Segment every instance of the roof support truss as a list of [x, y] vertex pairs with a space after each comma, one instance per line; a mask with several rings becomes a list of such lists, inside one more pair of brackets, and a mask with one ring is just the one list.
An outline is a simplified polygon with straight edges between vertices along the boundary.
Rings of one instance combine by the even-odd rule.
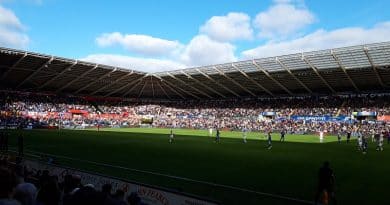
[[358, 90], [359, 92], [359, 89], [354, 82], [347, 72], [345, 68], [342, 64], [338, 57], [336, 55], [333, 51], [334, 50], [331, 50], [331, 54], [334, 59], [339, 66], [340, 68], [344, 73], [347, 77], [351, 84], [357, 92]]
[[207, 98], [212, 98], [211, 96], [204, 92], [192, 86], [180, 79], [168, 72], [167, 73], [168, 75], [174, 79], [178, 81], [184, 85], [189, 87], [194, 90], [202, 94], [203, 95], [209, 97]]
[[336, 92], [324, 78], [322, 77], [317, 68], [315, 68], [315, 67], [302, 53], [302, 60], [311, 67], [311, 68], [321, 80], [329, 89], [329, 91], [330, 89], [332, 93], [336, 93]]
[[166, 86], [172, 91], [182, 98], [183, 99], [188, 99], [185, 97], [174, 89], [169, 85], [166, 83], [165, 82], [163, 79], [159, 78], [157, 76], [155, 77], [161, 80], [160, 82]]
[[190, 92], [183, 89], [178, 86], [173, 85], [173, 84], [168, 81], [163, 79], [160, 77], [156, 75], [154, 76], [159, 79], [163, 82], [168, 85], [170, 85], [171, 88], [174, 87], [189, 95], [190, 95], [195, 98], [198, 99], [200, 99], [200, 97]]
[[[140, 91], [139, 90], [138, 98], [140, 98], [146, 86], [147, 82], [146, 79], [145, 81]], [[135, 87], [135, 86], [134, 85], [134, 87]]]
[[172, 91], [182, 98], [183, 99], [187, 99], [185, 97], [174, 89], [168, 84], [167, 84], [165, 80], [164, 82], [161, 78], [161, 83], [162, 83], [166, 86]]
[[248, 89], [247, 88], [243, 86], [239, 83], [233, 79], [228, 76], [223, 72], [216, 67], [214, 65], [214, 69], [216, 70], [223, 76], [227, 79], [232, 82], [239, 87], [251, 95], [255, 97], [256, 97], [256, 95]]
[[295, 76], [288, 67], [284, 64], [276, 57], [275, 59], [277, 63], [283, 67], [298, 83], [306, 90], [311, 94], [313, 93], [302, 81], [298, 79], [299, 78]]
[[4, 73], [3, 74], [0, 79], [3, 80], [4, 80], [13, 69], [18, 66], [19, 63], [23, 60], [24, 60], [25, 57], [29, 55], [27, 54], [29, 53], [25, 52], [22, 57], [18, 60]]
[[79, 80], [94, 70], [98, 67], [98, 64], [95, 65], [95, 66], [90, 69], [86, 71], [82, 74], [76, 78], [69, 82], [63, 86], [57, 89], [56, 92], [56, 93], [61, 92], [61, 91], [69, 86], [75, 82]]
[[156, 80], [156, 83], [167, 97], [169, 99], [171, 99], [171, 97], [167, 94], [165, 90], [161, 85], [158, 80], [157, 82]]
[[59, 78], [61, 76], [67, 71], [72, 69], [77, 63], [77, 59], [73, 64], [70, 65], [65, 68], [58, 74], [54, 77], [47, 81], [45, 83], [38, 87], [38, 89], [41, 89], [48, 85], [52, 82], [53, 82]]
[[[142, 81], [143, 77], [142, 79], [138, 79], [134, 85], [134, 83], [130, 84], [133, 85], [130, 89], [125, 92], [121, 97], [123, 98], [127, 96], [127, 95], [131, 93], [131, 91], [133, 91], [136, 87], [142, 83]], [[141, 95], [143, 88], [142, 88], [141, 92], [138, 94]], [[145, 87], [145, 84], [144, 85]]]
[[384, 84], [377, 70], [377, 68], [375, 64], [374, 64], [372, 59], [369, 53], [368, 52], [368, 48], [366, 47], [364, 47], [364, 51], [366, 56], [367, 56], [369, 62], [377, 78], [379, 83], [383, 88], [388, 87], [386, 84]]
[[154, 77], [150, 76], [151, 85], [152, 91], [152, 95], [153, 99], [155, 96], [155, 92], [154, 87], [153, 78]]
[[[116, 93], [126, 88], [127, 87], [128, 87], [135, 84], [136, 83], [140, 81], [145, 77], [147, 76], [145, 76], [143, 77], [138, 79], [124, 85], [105, 95], [104, 97], [106, 97], [111, 96], [111, 95]], [[127, 95], [130, 92], [126, 92], [123, 96]]]
[[19, 84], [18, 84], [16, 88], [22, 87], [21, 86], [32, 78], [44, 68], [48, 66], [54, 59], [53, 55], [49, 60], [48, 60], [42, 65], [32, 73], [28, 76]]
[[261, 85], [253, 79], [243, 71], [236, 66], [232, 63], [232, 67], [233, 67], [238, 71], [246, 78], [253, 83], [263, 90], [269, 94], [269, 95], [274, 96], [274, 94], [270, 91]]
[[217, 91], [210, 87], [204, 84], [200, 81], [194, 78], [193, 77], [182, 70], [181, 73], [182, 73], [188, 77], [189, 78], [193, 80], [197, 83], [203, 87], [216, 94], [224, 98], [226, 98], [226, 96]]
[[280, 87], [286, 92], [291, 95], [295, 95], [293, 93], [278, 81], [274, 78], [263, 68], [259, 65], [253, 60], [252, 62], [258, 70], [262, 72], [270, 79]]
[[235, 92], [223, 85], [216, 81], [208, 75], [201, 71], [202, 70], [197, 69], [196, 70], [204, 76], [218, 85], [231, 93], [237, 97], [242, 97]]
[[97, 79], [92, 81], [86, 85], [82, 87], [76, 91], [75, 92], [76, 94], [87, 88], [93, 84], [101, 80], [115, 72], [116, 72], [117, 68], [114, 68], [114, 69], [108, 72]]
[[104, 86], [103, 86], [89, 94], [92, 95], [93, 95], [110, 86], [113, 84], [117, 83], [122, 80], [132, 75], [133, 73], [133, 71], [131, 71], [131, 72], [118, 78], [112, 82]]

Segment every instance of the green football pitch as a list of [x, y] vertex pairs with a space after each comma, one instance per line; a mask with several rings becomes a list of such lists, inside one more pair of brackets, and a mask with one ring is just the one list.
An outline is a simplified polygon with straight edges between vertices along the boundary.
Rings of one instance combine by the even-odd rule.
[[[390, 146], [385, 144], [383, 152], [376, 151], [374, 142], [369, 144], [368, 153], [364, 155], [356, 148], [356, 140], [346, 144], [345, 136], [340, 144], [334, 136], [326, 136], [324, 143], [319, 143], [318, 136], [308, 135], [286, 135], [286, 142], [279, 142], [279, 134], [273, 133], [273, 149], [267, 149], [265, 133], [248, 132], [248, 143], [243, 143], [241, 132], [221, 131], [221, 143], [214, 143], [214, 137], [208, 137], [208, 131], [202, 130], [175, 129], [175, 140], [173, 144], [168, 141], [169, 129], [143, 128], [122, 129], [103, 129], [99, 132], [92, 130], [75, 131], [71, 130], [38, 130], [22, 131], [25, 138], [25, 153], [43, 153], [60, 156], [55, 159], [59, 164], [157, 186], [192, 194], [215, 200], [225, 204], [293, 204], [292, 201], [273, 197], [266, 194], [310, 201], [313, 201], [316, 190], [318, 170], [325, 160], [329, 161], [336, 175], [336, 194], [339, 204], [389, 204], [388, 194], [390, 189]], [[18, 131], [13, 131], [10, 140], [11, 145], [16, 146], [16, 136]]]

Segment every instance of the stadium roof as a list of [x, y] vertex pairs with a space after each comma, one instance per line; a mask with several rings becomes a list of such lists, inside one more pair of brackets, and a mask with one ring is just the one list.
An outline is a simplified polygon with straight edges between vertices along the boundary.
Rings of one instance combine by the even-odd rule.
[[363, 45], [295, 54], [214, 65], [179, 70], [150, 73], [69, 59], [7, 48], [0, 48], [0, 82], [2, 89], [23, 90], [23, 91], [65, 93], [79, 95], [149, 99], [211, 99], [249, 97], [289, 96], [319, 94], [326, 94], [350, 92], [390, 91], [390, 42], [379, 43]]

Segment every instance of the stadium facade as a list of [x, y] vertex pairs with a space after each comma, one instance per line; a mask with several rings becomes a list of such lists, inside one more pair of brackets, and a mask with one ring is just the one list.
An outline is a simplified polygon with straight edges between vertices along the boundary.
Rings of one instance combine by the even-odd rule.
[[89, 96], [116, 97], [135, 99], [147, 99], [170, 100], [180, 99], [193, 100], [240, 98], [255, 98], [308, 95], [325, 95], [341, 93], [353, 93], [388, 92], [390, 88], [390, 42], [379, 43], [301, 53], [229, 63], [154, 73], [150, 73], [69, 59], [7, 48], [0, 48], [0, 78], [2, 90], [19, 90], [31, 92], [43, 92]]

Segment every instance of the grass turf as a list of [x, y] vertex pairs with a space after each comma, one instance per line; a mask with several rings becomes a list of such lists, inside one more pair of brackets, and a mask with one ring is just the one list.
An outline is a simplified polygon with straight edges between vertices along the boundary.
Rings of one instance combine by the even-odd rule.
[[[221, 132], [222, 139], [220, 144], [215, 143], [205, 130], [175, 130], [175, 140], [173, 144], [168, 143], [168, 129], [134, 128], [130, 129], [104, 129], [100, 132], [93, 131], [49, 130], [40, 130], [24, 131], [26, 150], [41, 152], [131, 168], [232, 186], [307, 200], [313, 200], [316, 189], [318, 169], [324, 160], [329, 160], [336, 174], [337, 188], [336, 194], [339, 204], [388, 204], [387, 192], [390, 180], [389, 146], [385, 144], [385, 151], [379, 152], [375, 151], [375, 145], [371, 143], [367, 154], [364, 155], [356, 149], [356, 142], [347, 143], [344, 141], [340, 144], [336, 142], [336, 138], [332, 136], [325, 137], [325, 143], [318, 143], [318, 137], [307, 135], [287, 135], [284, 143], [278, 142], [279, 134], [273, 134], [273, 148], [269, 150], [265, 148], [267, 144], [265, 134], [248, 132], [248, 143], [243, 144], [241, 132]], [[155, 185], [186, 192], [217, 200], [225, 204], [290, 204], [291, 202], [239, 191], [196, 183], [171, 179], [163, 177], [99, 166], [78, 161], [59, 159], [60, 163], [69, 166]], [[12, 132], [10, 143], [16, 145], [16, 132]]]

